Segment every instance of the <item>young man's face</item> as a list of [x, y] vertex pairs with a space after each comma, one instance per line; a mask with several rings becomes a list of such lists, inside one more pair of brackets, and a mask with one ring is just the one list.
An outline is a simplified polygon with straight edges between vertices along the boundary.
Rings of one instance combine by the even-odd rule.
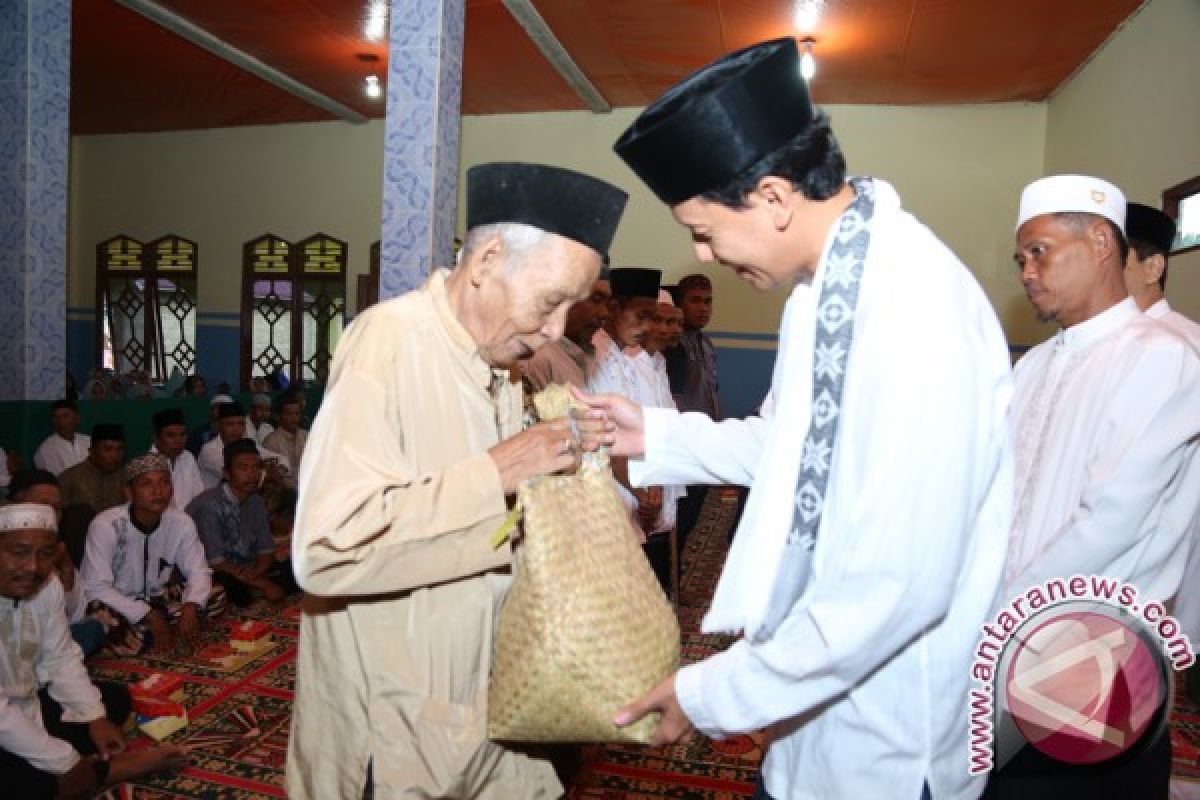
[[125, 442], [116, 440], [102, 440], [98, 442], [93, 440], [90, 447], [90, 457], [97, 468], [106, 473], [112, 472], [120, 468], [123, 463], [125, 454]]
[[283, 405], [280, 412], [280, 427], [289, 433], [295, 433], [298, 431], [302, 413], [299, 403], [292, 403], [290, 402]]
[[146, 515], [157, 518], [169, 507], [173, 492], [173, 486], [171, 480], [170, 473], [160, 470], [155, 470], [135, 477], [129, 484], [129, 498], [134, 510]]
[[156, 447], [160, 453], [172, 459], [180, 455], [186, 446], [187, 436], [187, 427], [179, 423], [165, 426], [156, 433], [154, 441]]
[[218, 434], [223, 444], [227, 444], [246, 437], [246, 417], [238, 416], [217, 419], [216, 425]]
[[233, 490], [244, 495], [249, 495], [256, 491], [259, 487], [263, 473], [263, 467], [260, 457], [254, 453], [243, 453], [234, 457], [229, 466], [225, 471], [225, 477]]
[[250, 418], [253, 423], [256, 427], [260, 425], [268, 419], [270, 415], [270, 407], [267, 405], [256, 404], [251, 407]]
[[683, 325], [691, 329], [702, 329], [707, 326], [711, 318], [712, 308], [712, 290], [698, 287], [689, 290], [683, 295], [681, 308]]
[[31, 529], [0, 533], [0, 596], [15, 600], [23, 600], [32, 597], [41, 587], [49, 575], [57, 554], [58, 537], [54, 531]]
[[78, 414], [75, 410], [68, 408], [60, 408], [53, 411], [51, 417], [52, 428], [56, 433], [64, 438], [69, 438], [73, 436], [78, 427], [80, 419]]
[[567, 315], [564, 332], [564, 337], [583, 347], [589, 344], [596, 332], [607, 324], [610, 312], [611, 293], [608, 280], [598, 279], [593, 285], [590, 295], [571, 306]]
[[621, 348], [641, 346], [650, 332], [654, 317], [656, 305], [656, 299], [645, 297], [624, 298], [616, 304], [610, 324], [613, 339]]

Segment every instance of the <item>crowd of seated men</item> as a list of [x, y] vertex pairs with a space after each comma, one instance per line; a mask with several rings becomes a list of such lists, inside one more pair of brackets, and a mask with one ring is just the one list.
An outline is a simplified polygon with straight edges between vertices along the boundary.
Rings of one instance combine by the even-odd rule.
[[[206, 424], [190, 432], [180, 407], [161, 408], [152, 414], [153, 441], [144, 453], [129, 454], [123, 426], [100, 421], [81, 434], [77, 403], [66, 398], [54, 402], [50, 412], [52, 432], [36, 450], [30, 469], [8, 460], [7, 498], [0, 510], [0, 771], [15, 778], [18, 797], [87, 797], [100, 788], [154, 771], [177, 769], [186, 763], [186, 752], [172, 745], [127, 752], [122, 728], [132, 709], [125, 686], [92, 681], [83, 660], [95, 653], [135, 659], [152, 654], [187, 658], [201, 631], [231, 605], [259, 604], [280, 610], [297, 588], [288, 557], [297, 494], [296, 483], [307, 437], [303, 394], [254, 392], [250, 413], [227, 393], [213, 396]], [[180, 390], [204, 392], [204, 380], [194, 376], [181, 383]]]

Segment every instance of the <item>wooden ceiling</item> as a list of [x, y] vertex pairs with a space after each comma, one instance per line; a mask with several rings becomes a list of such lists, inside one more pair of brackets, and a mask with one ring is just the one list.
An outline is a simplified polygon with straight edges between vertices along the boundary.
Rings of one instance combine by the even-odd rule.
[[[818, 70], [811, 86], [815, 100], [827, 104], [946, 104], [1044, 100], [1143, 4], [1141, 0], [829, 0], [813, 34]], [[82, 134], [174, 130], [326, 120], [333, 116], [192, 44], [112, 0], [85, 0], [73, 3], [71, 115], [73, 132]], [[731, 50], [768, 38], [795, 34], [792, 0], [534, 0], [534, 5], [583, 72], [613, 107], [645, 105], [690, 71]], [[159, 4], [265, 63], [366, 116], [383, 117], [386, 104], [363, 96], [363, 80], [371, 72], [387, 78], [387, 44], [365, 40], [363, 30], [368, 0], [159, 0]], [[467, 0], [462, 113], [486, 114], [583, 109], [585, 105], [536, 48], [500, 0]]]

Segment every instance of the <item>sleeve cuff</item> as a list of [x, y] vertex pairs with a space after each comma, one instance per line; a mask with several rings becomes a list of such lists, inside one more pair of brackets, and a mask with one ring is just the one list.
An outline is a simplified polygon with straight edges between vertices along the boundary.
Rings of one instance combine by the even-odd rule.
[[719, 730], [715, 721], [704, 702], [703, 680], [704, 668], [708, 662], [704, 661], [681, 668], [676, 674], [675, 685], [676, 696], [681, 708], [693, 726], [707, 737], [718, 740], [724, 738], [723, 732]]
[[641, 458], [628, 458], [628, 475], [631, 485], [639, 488], [654, 485], [652, 469], [655, 458], [660, 456], [666, 442], [669, 416], [668, 409], [649, 407], [643, 407], [643, 454]]

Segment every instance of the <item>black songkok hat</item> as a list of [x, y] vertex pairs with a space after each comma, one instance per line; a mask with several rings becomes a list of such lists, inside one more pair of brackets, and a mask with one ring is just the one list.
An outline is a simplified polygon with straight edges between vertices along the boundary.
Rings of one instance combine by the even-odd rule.
[[234, 417], [245, 417], [246, 414], [241, 404], [237, 402], [223, 403], [218, 406], [217, 413], [217, 419], [224, 419]]
[[161, 432], [164, 428], [173, 425], [187, 425], [182, 410], [178, 408], [167, 408], [161, 410], [153, 415], [152, 419], [152, 423], [155, 433]]
[[223, 460], [227, 464], [238, 455], [249, 454], [259, 455], [259, 450], [257, 445], [253, 439], [248, 438], [244, 438], [233, 441], [223, 447]]
[[98, 423], [93, 426], [91, 435], [91, 439], [93, 443], [107, 440], [125, 442], [125, 438], [123, 426], [119, 424], [105, 423]]
[[615, 143], [614, 150], [662, 201], [671, 206], [728, 184], [733, 178], [794, 138], [810, 125], [815, 115], [805, 82], [799, 73], [799, 58], [795, 40], [787, 37], [754, 45], [725, 56], [690, 75], [645, 109]]
[[1127, 204], [1125, 231], [1127, 238], [1147, 242], [1154, 246], [1161, 254], [1166, 255], [1170, 253], [1176, 234], [1176, 222], [1163, 212], [1150, 206], [1132, 202]]
[[610, 274], [610, 280], [611, 290], [614, 297], [644, 297], [657, 299], [661, 280], [661, 271], [656, 269], [627, 267], [611, 269]]
[[467, 171], [467, 229], [498, 223], [517, 223], [529, 225], [579, 242], [604, 255], [609, 249], [628, 197], [624, 191], [600, 179], [562, 168], [526, 163], [504, 162], [476, 165]]

